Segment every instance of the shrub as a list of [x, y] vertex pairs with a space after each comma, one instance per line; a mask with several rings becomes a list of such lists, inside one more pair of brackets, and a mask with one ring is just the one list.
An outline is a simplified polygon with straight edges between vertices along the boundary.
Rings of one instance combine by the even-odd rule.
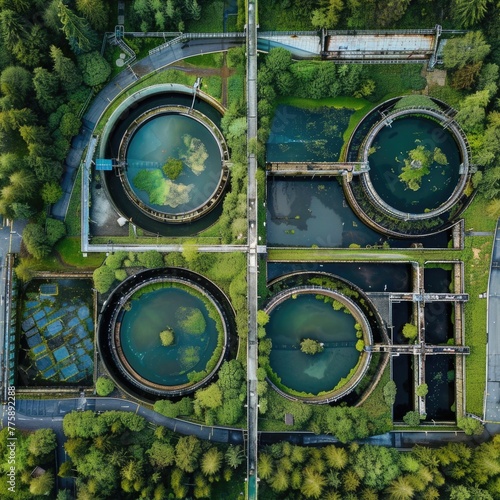
[[66, 227], [64, 222], [51, 218], [46, 218], [46, 230], [48, 245], [52, 246], [58, 241], [66, 235]]
[[127, 272], [123, 269], [117, 269], [115, 272], [115, 276], [116, 280], [121, 281], [125, 280], [128, 276]]
[[115, 383], [114, 385], [113, 381], [106, 377], [99, 377], [96, 382], [96, 391], [99, 396], [103, 396], [103, 397], [107, 396], [112, 393], [115, 388]]
[[269, 321], [269, 316], [265, 311], [261, 310], [260, 309], [257, 313], [257, 322], [259, 326], [265, 326]]
[[397, 387], [395, 382], [391, 380], [384, 386], [383, 391], [384, 399], [387, 405], [391, 406], [394, 404], [396, 396], [397, 391]]
[[319, 353], [321, 353], [324, 349], [322, 343], [312, 339], [303, 339], [300, 344], [301, 347], [301, 351], [306, 354], [313, 355]]
[[160, 332], [160, 339], [163, 346], [169, 346], [173, 344], [174, 342], [174, 333], [172, 329], [171, 328], [167, 328], [167, 329]]
[[421, 417], [419, 412], [417, 411], [408, 411], [405, 416], [404, 414], [403, 420], [406, 424], [412, 427], [416, 427], [420, 425], [420, 423]]
[[161, 268], [164, 266], [164, 262], [162, 256], [158, 251], [154, 250], [150, 250], [142, 253], [139, 253], [137, 257], [138, 261], [145, 267], [151, 269], [157, 268]]
[[365, 346], [365, 344], [363, 340], [362, 339], [358, 339], [355, 346], [356, 350], [359, 350], [357, 351], [362, 352]]
[[428, 385], [424, 383], [418, 386], [416, 390], [416, 395], [420, 397], [423, 397], [427, 395], [428, 393]]
[[415, 339], [417, 337], [418, 333], [417, 326], [410, 323], [406, 323], [403, 327], [402, 332], [403, 336], [407, 338], [411, 341]]
[[115, 274], [114, 270], [105, 265], [104, 265], [94, 270], [93, 275], [94, 286], [99, 293], [105, 293], [108, 291], [115, 280]]
[[127, 253], [123, 251], [118, 251], [114, 253], [109, 255], [106, 259], [106, 265], [110, 268], [114, 270], [115, 270], [119, 269], [122, 265], [123, 262], [127, 255]]

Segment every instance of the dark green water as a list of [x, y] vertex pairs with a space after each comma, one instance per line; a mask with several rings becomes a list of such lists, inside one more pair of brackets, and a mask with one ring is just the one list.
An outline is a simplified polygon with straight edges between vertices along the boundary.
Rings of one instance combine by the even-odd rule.
[[[289, 298], [274, 309], [270, 315], [270, 321], [266, 327], [268, 337], [272, 339], [273, 346], [270, 357], [270, 364], [273, 370], [287, 387], [299, 391], [315, 394], [333, 389], [342, 377], [346, 376], [358, 361], [360, 353], [353, 347], [329, 347], [327, 343], [342, 342], [356, 342], [353, 316], [333, 309], [332, 304], [317, 299], [311, 294], [298, 295], [296, 299]], [[326, 344], [323, 352], [313, 355], [304, 354], [300, 350], [300, 341], [305, 338], [310, 338]]]
[[282, 246], [307, 246], [316, 245], [320, 247], [348, 247], [353, 243], [361, 246], [382, 244], [384, 240], [382, 236], [363, 224], [346, 202], [341, 185], [335, 179], [327, 178], [274, 178], [268, 178], [267, 197], [267, 236], [269, 245]]
[[[459, 174], [460, 157], [458, 148], [451, 134], [435, 122], [426, 118], [409, 116], [394, 121], [391, 127], [384, 127], [377, 135], [372, 145], [377, 151], [369, 156], [370, 169], [370, 177], [374, 188], [383, 200], [391, 206], [403, 212], [419, 213], [437, 208], [447, 200], [457, 185]], [[422, 178], [421, 188], [416, 191], [411, 190], [398, 178], [404, 166], [404, 158], [408, 157], [408, 152], [414, 149], [421, 144], [427, 149], [432, 151], [436, 148], [440, 148], [448, 160], [448, 165], [444, 166], [435, 163], [430, 168], [430, 173]]]
[[[209, 130], [199, 122], [187, 116], [175, 114], [164, 114], [151, 119], [141, 126], [134, 134], [130, 142], [127, 152], [127, 177], [132, 188], [139, 199], [148, 205], [160, 211], [168, 213], [180, 213], [193, 210], [207, 200], [217, 187], [221, 169], [221, 156], [217, 142]], [[143, 170], [161, 172], [161, 178], [158, 182], [167, 182], [167, 177], [162, 173], [161, 168], [169, 157], [177, 159], [187, 151], [183, 139], [187, 136], [197, 139], [204, 145], [208, 156], [204, 162], [204, 170], [197, 174], [184, 162], [182, 173], [172, 182], [188, 193], [186, 201], [175, 206], [170, 203], [162, 204], [152, 202], [148, 193], [134, 186], [134, 180], [139, 172]]]
[[287, 105], [279, 105], [276, 109], [271, 128], [271, 132], [266, 147], [268, 161], [337, 161], [343, 144], [343, 134], [347, 127], [354, 110], [343, 108], [339, 109], [328, 107], [310, 110]]
[[[187, 372], [204, 370], [217, 345], [217, 334], [215, 322], [208, 315], [207, 309], [201, 300], [178, 288], [165, 288], [144, 294], [139, 299], [131, 301], [132, 306], [130, 310], [125, 312], [121, 325], [120, 336], [123, 351], [127, 360], [135, 371], [151, 382], [168, 386], [183, 384], [188, 382]], [[190, 334], [184, 331], [176, 319], [176, 313], [180, 307], [190, 307], [199, 309], [203, 314], [206, 324], [206, 330], [200, 335]], [[166, 347], [161, 345], [159, 333], [169, 327], [174, 330], [175, 342], [172, 346]], [[190, 357], [190, 362], [182, 361], [187, 349], [195, 355]], [[197, 357], [198, 361], [194, 362]]]

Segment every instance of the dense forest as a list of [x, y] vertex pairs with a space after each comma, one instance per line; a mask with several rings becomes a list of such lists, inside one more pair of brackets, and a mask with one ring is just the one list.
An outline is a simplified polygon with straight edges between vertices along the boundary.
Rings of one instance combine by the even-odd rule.
[[[164, 500], [168, 499], [239, 498], [245, 487], [244, 479], [246, 467], [245, 452], [243, 445], [219, 444], [173, 433], [164, 427], [149, 424], [145, 419], [133, 413], [110, 411], [99, 414], [86, 410], [65, 415], [63, 426], [67, 440], [64, 446], [69, 459], [56, 469], [53, 461], [56, 438], [52, 429], [41, 429], [29, 434], [16, 432], [16, 494], [8, 490], [7, 476], [4, 472], [0, 481], [1, 498], [29, 499], [56, 498], [60, 500], [71, 500], [72, 494], [65, 489], [54, 495], [55, 476], [76, 478], [79, 500], [132, 499]], [[263, 446], [259, 456], [260, 498], [267, 499], [375, 500], [381, 498], [398, 500], [417, 499], [490, 500], [500, 495], [500, 440], [496, 437], [473, 448], [463, 443], [449, 443], [439, 448], [416, 446], [410, 451], [399, 451], [385, 447], [352, 443], [348, 445], [330, 444], [320, 448], [296, 446], [286, 442]], [[0, 461], [6, 468], [9, 454], [8, 428], [0, 431]], [[36, 475], [31, 471], [38, 466]]]

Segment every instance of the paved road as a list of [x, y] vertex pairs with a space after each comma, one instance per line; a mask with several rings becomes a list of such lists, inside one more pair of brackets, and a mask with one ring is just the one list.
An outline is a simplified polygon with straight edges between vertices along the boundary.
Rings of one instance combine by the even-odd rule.
[[0, 379], [1, 393], [3, 396], [5, 388], [9, 385], [9, 375], [8, 360], [9, 356], [10, 332], [9, 321], [7, 321], [7, 315], [10, 317], [9, 311], [11, 303], [11, 295], [8, 289], [9, 285], [7, 278], [7, 260], [6, 258], [9, 253], [19, 253], [21, 245], [21, 235], [27, 221], [17, 221], [8, 225], [7, 226], [6, 221], [0, 227], [0, 330]]
[[493, 248], [487, 300], [487, 361], [486, 392], [484, 400], [484, 418], [487, 422], [500, 423], [500, 337], [499, 333], [500, 329], [500, 219], [497, 224]]

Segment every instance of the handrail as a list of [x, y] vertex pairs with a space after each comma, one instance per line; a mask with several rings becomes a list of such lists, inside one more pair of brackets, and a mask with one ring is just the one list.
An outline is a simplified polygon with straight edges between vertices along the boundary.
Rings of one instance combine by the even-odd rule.
[[[428, 115], [438, 120], [443, 125], [451, 130], [460, 147], [464, 171], [460, 175], [460, 180], [456, 187], [448, 199], [436, 209], [425, 213], [413, 213], [403, 212], [392, 207], [383, 200], [374, 189], [369, 173], [361, 174], [361, 181], [364, 191], [376, 207], [387, 215], [403, 220], [424, 220], [438, 216], [449, 210], [456, 202], [463, 192], [467, 183], [469, 172], [470, 145], [465, 134], [457, 122], [448, 113], [424, 106], [413, 106], [409, 107], [404, 107], [382, 114], [382, 119], [373, 125], [363, 141], [359, 150], [358, 155], [362, 155], [362, 159], [368, 163], [369, 150], [372, 143], [378, 133], [386, 124], [388, 120], [392, 120], [411, 113]], [[452, 107], [448, 111], [454, 111]]]

